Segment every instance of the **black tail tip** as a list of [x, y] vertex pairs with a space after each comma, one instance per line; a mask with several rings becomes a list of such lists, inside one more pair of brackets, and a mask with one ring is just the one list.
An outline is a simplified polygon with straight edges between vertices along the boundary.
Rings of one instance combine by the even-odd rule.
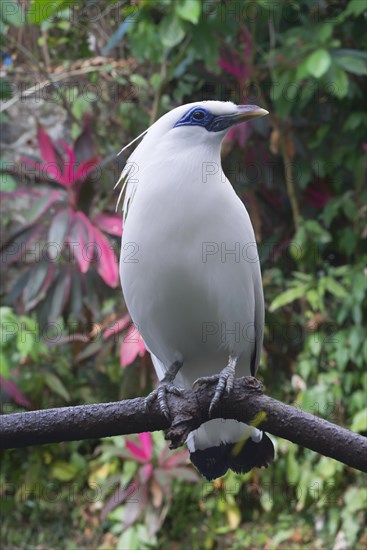
[[195, 451], [190, 454], [190, 460], [202, 475], [209, 481], [213, 480], [224, 475], [228, 469], [232, 469], [235, 473], [246, 473], [255, 467], [267, 467], [274, 461], [274, 447], [272, 441], [264, 432], [261, 441], [255, 442], [250, 438], [243, 443], [226, 444]]

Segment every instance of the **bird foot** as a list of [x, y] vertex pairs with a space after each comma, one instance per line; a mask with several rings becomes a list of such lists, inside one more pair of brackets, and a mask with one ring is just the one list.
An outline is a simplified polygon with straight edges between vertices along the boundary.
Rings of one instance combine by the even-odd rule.
[[171, 419], [171, 417], [167, 400], [167, 394], [171, 393], [177, 396], [182, 396], [183, 390], [175, 385], [172, 382], [162, 379], [158, 387], [149, 394], [145, 399], [145, 406], [147, 413], [151, 405], [155, 400], [158, 400], [159, 407], [161, 412], [166, 418], [169, 422]]
[[209, 411], [209, 416], [211, 416], [218, 404], [221, 399], [225, 393], [228, 395], [232, 392], [234, 385], [235, 369], [235, 365], [230, 364], [223, 369], [220, 373], [212, 376], [198, 378], [193, 384], [193, 389], [199, 385], [205, 384], [212, 383], [216, 382], [216, 388], [214, 396], [210, 404]]

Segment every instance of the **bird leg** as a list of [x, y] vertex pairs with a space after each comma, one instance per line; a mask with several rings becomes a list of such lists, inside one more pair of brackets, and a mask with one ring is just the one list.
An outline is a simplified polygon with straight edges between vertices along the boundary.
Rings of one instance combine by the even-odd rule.
[[230, 354], [229, 358], [228, 365], [218, 374], [212, 376], [202, 377], [198, 378], [193, 384], [193, 388], [198, 385], [212, 383], [217, 382], [215, 393], [210, 404], [209, 411], [209, 416], [211, 416], [214, 410], [225, 393], [229, 395], [233, 389], [234, 384], [235, 370], [236, 365], [239, 357], [232, 357]]
[[148, 410], [153, 401], [157, 399], [159, 404], [160, 410], [169, 421], [171, 420], [170, 413], [167, 401], [167, 394], [171, 393], [177, 396], [181, 396], [183, 390], [173, 384], [175, 378], [183, 363], [179, 361], [175, 361], [175, 362], [171, 364], [166, 373], [164, 377], [160, 381], [158, 387], [154, 390], [145, 398], [145, 402], [146, 410]]

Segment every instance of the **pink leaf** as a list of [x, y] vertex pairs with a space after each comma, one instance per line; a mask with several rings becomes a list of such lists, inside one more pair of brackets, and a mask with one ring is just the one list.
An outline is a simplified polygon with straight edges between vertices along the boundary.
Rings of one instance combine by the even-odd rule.
[[62, 180], [62, 175], [59, 168], [56, 164], [44, 163], [40, 163], [32, 160], [25, 157], [23, 157], [20, 159], [22, 163], [27, 165], [34, 169], [37, 173], [31, 172], [28, 174], [29, 176], [33, 175], [35, 177], [39, 179], [43, 176], [44, 177], [48, 177], [56, 181], [62, 185], [65, 185], [59, 180]]
[[[126, 439], [125, 443], [127, 448], [134, 457], [137, 460], [141, 462], [147, 462], [151, 457], [151, 448], [145, 448], [141, 443], [140, 445], [131, 440], [127, 439]], [[150, 450], [150, 455], [149, 453]]]
[[99, 162], [100, 161], [98, 157], [93, 157], [83, 162], [79, 165], [79, 166], [76, 172], [73, 177], [74, 182], [75, 181], [82, 180], [87, 176], [89, 172], [91, 172]]
[[145, 449], [148, 459], [151, 459], [152, 457], [153, 443], [151, 433], [147, 432], [143, 432], [143, 433], [138, 434], [138, 439], [140, 440], [141, 446]]
[[73, 151], [68, 145], [68, 144], [60, 140], [58, 143], [62, 146], [68, 157], [68, 161], [64, 163], [64, 173], [62, 179], [66, 187], [70, 187], [74, 180], [74, 175], [73, 177], [75, 162], [75, 156]]
[[134, 362], [134, 361], [138, 355], [142, 357], [145, 353], [146, 349], [145, 345], [140, 334], [134, 325], [131, 325], [125, 336], [122, 341], [120, 349], [120, 364], [122, 368], [127, 366]]
[[91, 253], [89, 249], [91, 238], [88, 226], [89, 222], [82, 212], [77, 212], [74, 216], [74, 220], [72, 224], [70, 234], [66, 240], [69, 244], [69, 245], [82, 273], [86, 273], [89, 269]]
[[112, 235], [117, 236], [122, 236], [122, 215], [115, 213], [99, 213], [93, 217], [92, 222], [98, 226], [102, 230]]
[[58, 153], [51, 139], [43, 127], [40, 124], [38, 127], [38, 138], [39, 146], [42, 158], [46, 164], [51, 164], [57, 166], [58, 164], [57, 160], [58, 156]]
[[93, 232], [96, 245], [98, 258], [97, 263], [97, 270], [99, 274], [108, 286], [114, 288], [117, 286], [119, 278], [118, 267], [118, 262], [115, 254], [108, 240], [97, 228], [93, 228]]
[[228, 141], [237, 142], [243, 148], [252, 133], [251, 123], [246, 124], [242, 124], [231, 128], [227, 134], [225, 139]]
[[21, 406], [28, 407], [32, 405], [20, 390], [15, 382], [11, 380], [7, 380], [2, 376], [0, 374], [0, 387], [8, 394], [11, 399]]
[[101, 518], [102, 520], [106, 519], [107, 515], [111, 511], [120, 504], [126, 500], [129, 496], [134, 495], [138, 488], [135, 481], [129, 485], [124, 489], [119, 485], [112, 495], [107, 501], [104, 506], [101, 513]]
[[188, 453], [187, 449], [184, 449], [184, 450], [170, 456], [162, 465], [163, 468], [167, 469], [179, 466], [185, 465], [187, 462], [188, 457]]
[[154, 469], [153, 465], [149, 463], [144, 465], [139, 468], [139, 476], [142, 484], [146, 484], [152, 476]]
[[117, 320], [111, 327], [107, 328], [103, 334], [103, 338], [106, 339], [116, 335], [126, 328], [130, 323], [131, 319], [129, 314], [126, 314], [125, 316], [120, 319]]
[[242, 82], [246, 81], [250, 76], [251, 43], [251, 37], [250, 33], [246, 27], [243, 27], [240, 31], [238, 37], [239, 44], [244, 46], [240, 50], [241, 54], [239, 54], [237, 50], [227, 50], [223, 52], [221, 59], [219, 59], [218, 64], [225, 71], [235, 77], [236, 81]]

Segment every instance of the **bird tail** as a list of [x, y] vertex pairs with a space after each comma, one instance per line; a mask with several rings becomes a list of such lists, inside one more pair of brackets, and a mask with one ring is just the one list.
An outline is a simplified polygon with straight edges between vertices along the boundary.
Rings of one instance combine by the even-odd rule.
[[[255, 428], [234, 420], [215, 419], [206, 423], [190, 434], [187, 442], [190, 452], [190, 460], [203, 476], [209, 481], [222, 476], [230, 469], [237, 473], [245, 473], [256, 467], [268, 467], [274, 460], [274, 446], [267, 434]], [[218, 434], [226, 434], [228, 440], [218, 442]], [[223, 427], [223, 423], [228, 424]]]

